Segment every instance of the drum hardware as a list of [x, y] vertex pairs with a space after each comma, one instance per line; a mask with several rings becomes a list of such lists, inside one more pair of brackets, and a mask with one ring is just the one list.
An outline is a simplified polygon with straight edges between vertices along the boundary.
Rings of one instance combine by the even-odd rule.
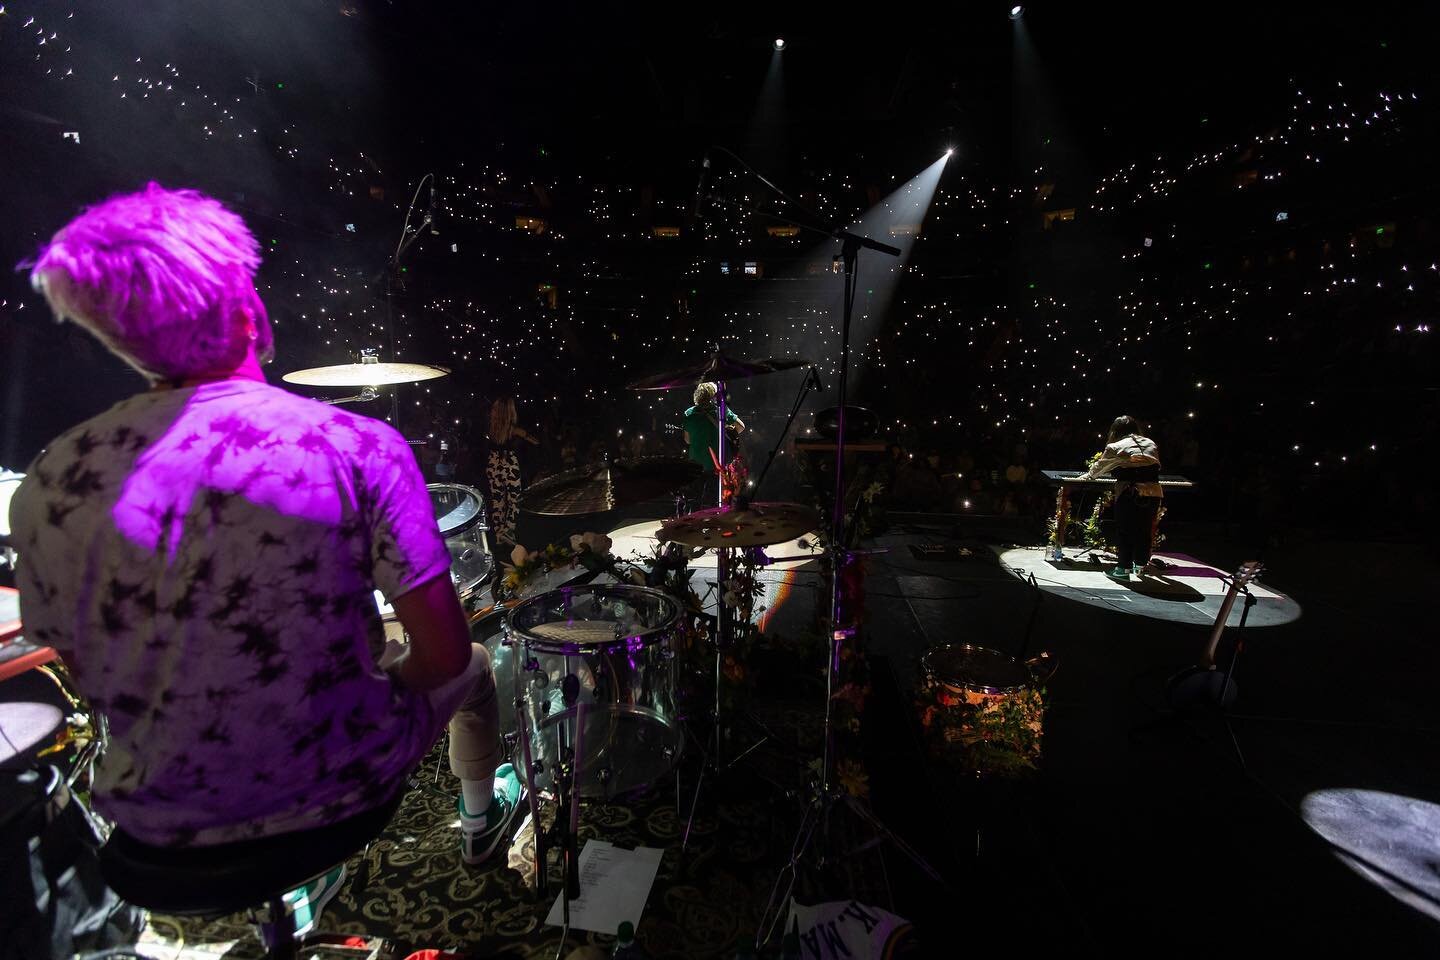
[[[4, 664], [15, 671], [6, 670], [6, 693], [22, 698], [0, 702], [0, 760], [7, 767], [30, 760], [63, 765], [66, 787], [72, 787], [84, 777], [89, 784], [94, 782], [94, 768], [108, 741], [108, 731], [104, 716], [89, 709], [65, 667], [51, 648], [46, 647]], [[71, 750], [73, 754], [65, 758], [57, 756]], [[15, 641], [22, 647], [30, 647], [22, 641]]]
[[[789, 503], [751, 503], [740, 497], [735, 507], [706, 509], [663, 523], [656, 535], [658, 540], [693, 546], [717, 546], [717, 577], [715, 591], [724, 594], [720, 586], [728, 577], [728, 563], [731, 558], [732, 545], [753, 550], [794, 539], [813, 530], [818, 523], [818, 513], [802, 505]], [[715, 656], [714, 695], [710, 749], [698, 778], [682, 841], [682, 853], [688, 846], [688, 839], [703, 787], [706, 768], [717, 774], [734, 766], [770, 739], [769, 731], [753, 717], [747, 717], [763, 730], [764, 734], [727, 763], [722, 756], [726, 729], [721, 702], [724, 654], [734, 640], [732, 613], [722, 599], [717, 601], [717, 628], [714, 635]]]
[[[523, 772], [541, 796], [553, 796], [558, 789], [553, 778], [574, 744], [584, 740], [583, 763], [574, 770], [569, 788], [577, 800], [613, 798], [651, 785], [674, 769], [685, 743], [676, 706], [676, 682], [672, 638], [684, 613], [678, 601], [657, 589], [626, 585], [587, 585], [564, 588], [520, 601], [506, 614], [504, 643], [510, 647], [517, 712], [516, 738]], [[588, 707], [583, 724], [574, 705], [579, 701]]]
[[[831, 584], [829, 614], [830, 634], [826, 678], [826, 698], [819, 775], [796, 836], [790, 860], [777, 877], [761, 920], [768, 920], [757, 937], [757, 948], [771, 941], [782, 922], [801, 862], [809, 856], [823, 867], [827, 854], [830, 815], [839, 801], [876, 832], [877, 839], [889, 840], [927, 875], [939, 881], [939, 875], [924, 859], [878, 820], [865, 804], [836, 787], [832, 750], [833, 712], [836, 673], [841, 643], [855, 634], [855, 627], [844, 619], [850, 601], [844, 594], [842, 572], [852, 560], [845, 510], [846, 498], [845, 456], [849, 366], [859, 250], [864, 248], [899, 257], [900, 249], [829, 225], [830, 221], [806, 210], [732, 152], [724, 151], [771, 191], [787, 200], [790, 208], [799, 211], [808, 222], [773, 213], [767, 215], [807, 231], [840, 241], [843, 270], [841, 342], [836, 411], [835, 486], [829, 533]], [[822, 836], [817, 842], [817, 826]]]
[[484, 495], [476, 488], [454, 483], [433, 483], [427, 485], [438, 527], [451, 557], [451, 577], [462, 602], [478, 594], [478, 590], [491, 576], [494, 563], [489, 542]]

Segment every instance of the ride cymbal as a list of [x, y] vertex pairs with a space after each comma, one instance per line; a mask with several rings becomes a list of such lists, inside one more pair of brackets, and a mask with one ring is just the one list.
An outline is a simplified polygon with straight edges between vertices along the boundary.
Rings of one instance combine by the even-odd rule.
[[754, 502], [742, 508], [712, 508], [695, 512], [663, 522], [655, 537], [659, 540], [703, 547], [745, 547], [773, 545], [800, 538], [818, 527], [820, 518], [817, 510], [800, 504], [783, 502]]

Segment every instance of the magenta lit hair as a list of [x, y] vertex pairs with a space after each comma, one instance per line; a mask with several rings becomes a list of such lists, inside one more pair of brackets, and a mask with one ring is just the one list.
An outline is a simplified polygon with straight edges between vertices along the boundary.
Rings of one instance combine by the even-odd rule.
[[177, 380], [232, 370], [244, 359], [248, 339], [242, 309], [254, 321], [256, 354], [264, 363], [273, 357], [273, 336], [266, 311], [253, 286], [260, 260], [258, 243], [241, 218], [217, 201], [192, 190], [171, 191], [151, 182], [143, 191], [114, 197], [87, 209], [60, 230], [42, 250], [31, 270], [31, 284], [45, 295], [58, 320], [74, 319], [143, 373], [158, 379]]

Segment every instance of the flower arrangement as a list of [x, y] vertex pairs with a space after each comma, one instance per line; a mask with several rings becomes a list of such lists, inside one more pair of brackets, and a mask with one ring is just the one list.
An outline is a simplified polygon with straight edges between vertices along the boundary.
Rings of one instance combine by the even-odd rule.
[[591, 532], [571, 536], [568, 545], [552, 543], [539, 550], [531, 551], [519, 544], [514, 547], [496, 592], [504, 599], [516, 597], [527, 583], [554, 570], [581, 566], [593, 571], [609, 568], [614, 562], [609, 553], [613, 542], [608, 536]]
[[943, 753], [956, 753], [966, 769], [979, 775], [1012, 778], [1028, 776], [1039, 770], [1046, 691], [1040, 686], [1002, 695], [972, 693], [958, 694], [945, 686], [928, 679], [922, 685], [921, 723], [935, 749]]

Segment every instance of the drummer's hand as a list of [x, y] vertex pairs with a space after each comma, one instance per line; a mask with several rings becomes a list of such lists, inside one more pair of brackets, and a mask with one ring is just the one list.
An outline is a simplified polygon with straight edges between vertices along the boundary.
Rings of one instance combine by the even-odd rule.
[[392, 602], [398, 618], [410, 640], [408, 647], [389, 672], [405, 687], [416, 693], [436, 689], [462, 673], [471, 661], [472, 651], [468, 627], [448, 571], [395, 598]]
[[389, 671], [403, 655], [408, 648], [408, 645], [392, 638], [386, 638], [385, 647], [378, 660], [377, 664], [381, 670]]

